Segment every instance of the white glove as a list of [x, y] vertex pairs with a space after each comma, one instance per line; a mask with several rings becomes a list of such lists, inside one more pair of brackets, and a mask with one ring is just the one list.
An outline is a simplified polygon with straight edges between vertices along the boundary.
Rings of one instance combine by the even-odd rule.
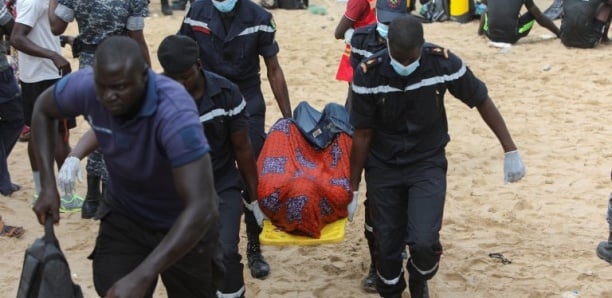
[[510, 151], [505, 153], [504, 162], [504, 183], [515, 182], [519, 180], [524, 176], [526, 172], [525, 167], [518, 150], [513, 150], [515, 151]]
[[349, 203], [347, 207], [348, 215], [347, 217], [349, 221], [352, 221], [356, 210], [358, 201], [359, 193], [358, 191], [354, 191], [353, 194], [353, 198], [351, 202]]
[[263, 221], [266, 217], [267, 218], [261, 210], [258, 204], [258, 200], [254, 200], [250, 203], [247, 203], [243, 197], [243, 202], [246, 208], [253, 213], [258, 225], [263, 228]]
[[66, 195], [73, 195], [75, 178], [80, 182], [84, 181], [83, 180], [82, 173], [80, 166], [80, 159], [73, 156], [68, 156], [65, 160], [63, 164], [58, 173], [58, 184], [62, 192]]
[[350, 45], [351, 43], [351, 39], [354, 32], [354, 30], [353, 28], [349, 28], [349, 29], [345, 31], [344, 36], [344, 40], [347, 45]]

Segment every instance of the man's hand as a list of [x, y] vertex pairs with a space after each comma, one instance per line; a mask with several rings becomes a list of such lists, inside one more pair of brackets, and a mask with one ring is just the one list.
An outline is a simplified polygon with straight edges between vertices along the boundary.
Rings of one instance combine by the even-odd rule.
[[47, 216], [52, 216], [54, 223], [59, 223], [59, 210], [60, 202], [58, 193], [54, 185], [54, 188], [49, 190], [45, 189], [42, 190], [32, 208], [36, 215], [40, 224], [43, 225], [45, 224]]
[[357, 204], [359, 195], [359, 191], [354, 191], [353, 194], [353, 198], [351, 202], [349, 203], [347, 207], [348, 215], [347, 217], [349, 221], [352, 221], [357, 207]]
[[58, 181], [58, 185], [62, 193], [72, 196], [74, 190], [75, 178], [80, 182], [84, 181], [82, 173], [80, 166], [80, 160], [73, 156], [68, 156], [65, 160], [60, 170], [59, 171], [57, 181]]
[[252, 202], [248, 203], [243, 198], [243, 202], [245, 206], [248, 210], [252, 212], [257, 222], [260, 227], [263, 227], [263, 221], [266, 217], [261, 210], [258, 204], [258, 200], [253, 200]]
[[57, 68], [60, 75], [60, 76], [64, 76], [70, 73], [71, 71], [71, 66], [69, 61], [60, 54], [59, 53], [55, 53], [52, 57], [51, 59]]
[[147, 278], [137, 273], [136, 269], [116, 282], [106, 293], [105, 298], [121, 298], [125, 297], [136, 298], [144, 297], [151, 283]]
[[525, 167], [518, 150], [513, 150], [515, 151], [510, 151], [505, 153], [504, 164], [504, 183], [509, 183], [515, 182], [519, 180], [524, 176], [526, 172]]

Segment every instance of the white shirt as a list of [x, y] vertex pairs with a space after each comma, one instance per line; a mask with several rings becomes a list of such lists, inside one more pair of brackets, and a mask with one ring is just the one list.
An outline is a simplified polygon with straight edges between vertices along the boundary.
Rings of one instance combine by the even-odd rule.
[[[17, 17], [15, 22], [28, 26], [31, 30], [26, 37], [35, 44], [43, 48], [49, 49], [61, 54], [61, 49], [59, 37], [54, 35], [51, 31], [51, 27], [48, 17], [48, 9], [49, 1], [41, 0], [17, 0], [16, 11]], [[20, 51], [18, 52], [19, 74], [19, 79], [24, 82], [31, 83], [60, 78], [59, 71], [51, 59], [40, 57], [31, 56]]]

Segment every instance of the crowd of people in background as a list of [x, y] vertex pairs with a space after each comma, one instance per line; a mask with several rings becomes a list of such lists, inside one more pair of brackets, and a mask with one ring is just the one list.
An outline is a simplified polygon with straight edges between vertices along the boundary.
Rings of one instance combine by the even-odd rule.
[[[11, 180], [7, 160], [25, 126], [32, 129], [27, 148], [34, 185], [33, 209], [41, 225], [49, 216], [59, 223], [59, 213], [80, 211], [82, 218], [99, 220], [100, 224], [92, 259], [95, 291], [103, 297], [151, 297], [160, 275], [170, 297], [245, 297], [242, 257], [238, 249], [241, 218], [244, 212], [247, 265], [253, 278], [264, 279], [272, 270], [263, 255], [259, 240], [264, 216], [258, 205], [256, 162], [265, 140], [266, 105], [262, 89], [260, 57], [282, 118], [292, 118], [290, 94], [278, 56], [280, 47], [275, 38], [276, 26], [270, 12], [251, 0], [160, 0], [162, 15], [171, 15], [173, 10], [186, 11], [176, 35], [166, 36], [156, 52], [164, 73], [153, 72], [144, 29], [150, 6], [147, 0], [17, 0], [0, 7], [0, 30], [10, 36], [10, 43], [18, 52], [18, 75], [7, 59], [7, 48], [0, 44], [0, 195], [9, 196], [22, 188]], [[377, 292], [383, 297], [400, 297], [407, 286], [412, 297], [429, 297], [428, 281], [437, 273], [443, 248], [439, 235], [446, 196], [448, 126], [443, 100], [447, 91], [479, 114], [497, 138], [503, 151], [504, 182], [518, 182], [526, 173], [525, 166], [503, 118], [488, 93], [487, 87], [456, 54], [439, 45], [425, 42], [422, 25], [430, 21], [416, 14], [416, 0], [349, 0], [333, 36], [346, 43], [335, 78], [349, 84], [345, 106], [354, 129], [350, 160], [350, 185], [355, 202], [360, 196], [362, 171], [366, 179], [364, 235], [368, 245], [370, 265], [361, 286], [367, 291]], [[530, 0], [480, 1], [469, 6], [480, 7], [478, 33], [491, 41], [513, 44], [529, 34], [535, 23], [547, 29], [567, 47], [592, 48], [610, 41], [608, 34], [612, 12], [612, 0], [563, 0], [559, 27]], [[92, 128], [71, 149], [69, 135], [81, 114]], [[86, 159], [87, 194], [84, 199], [74, 193], [74, 181], [80, 178], [80, 159]], [[612, 263], [612, 226], [610, 237], [597, 247], [597, 256]], [[21, 237], [24, 228], [4, 224], [0, 216], [0, 236]], [[75, 73], [60, 48], [69, 44], [74, 58], [80, 59]], [[62, 36], [73, 20], [78, 24], [78, 36]], [[419, 2], [421, 6], [433, 5], [432, 0]]]

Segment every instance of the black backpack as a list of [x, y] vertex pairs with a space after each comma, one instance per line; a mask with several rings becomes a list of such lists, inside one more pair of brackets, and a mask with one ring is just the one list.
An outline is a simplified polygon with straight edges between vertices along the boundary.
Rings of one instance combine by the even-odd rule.
[[76, 284], [72, 281], [70, 269], [66, 259], [59, 246], [59, 243], [54, 234], [52, 217], [48, 214], [45, 226], [45, 233], [43, 237], [38, 239], [26, 250], [24, 260], [21, 277], [17, 294], [17, 298], [37, 298], [47, 297], [70, 298], [82, 298], [83, 296], [80, 286]]

